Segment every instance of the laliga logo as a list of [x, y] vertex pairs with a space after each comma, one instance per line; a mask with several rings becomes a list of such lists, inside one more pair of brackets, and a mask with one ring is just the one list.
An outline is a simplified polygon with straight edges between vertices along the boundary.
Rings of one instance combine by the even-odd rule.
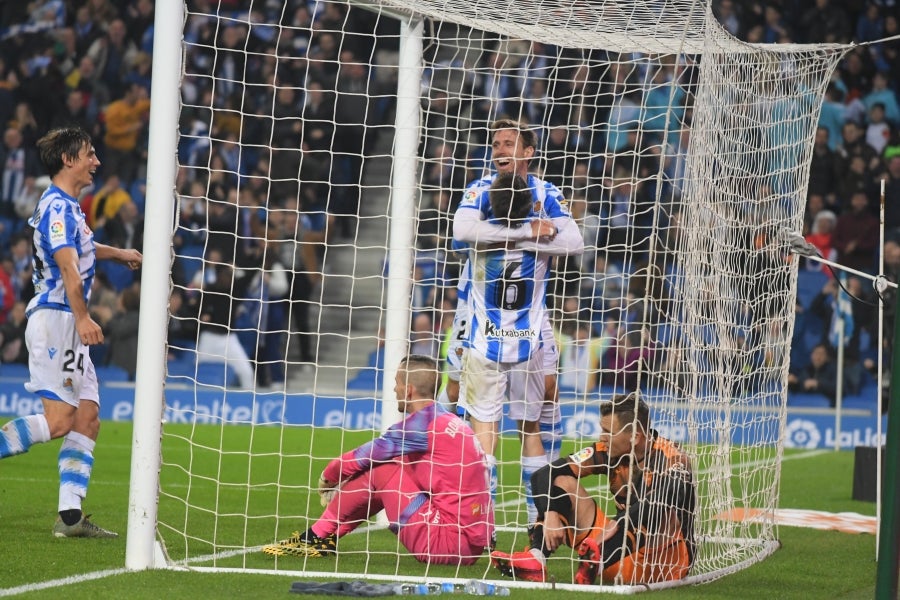
[[785, 440], [784, 445], [788, 448], [799, 448], [812, 449], [817, 448], [821, 439], [821, 435], [815, 424], [811, 421], [803, 419], [795, 419], [788, 424], [785, 430]]

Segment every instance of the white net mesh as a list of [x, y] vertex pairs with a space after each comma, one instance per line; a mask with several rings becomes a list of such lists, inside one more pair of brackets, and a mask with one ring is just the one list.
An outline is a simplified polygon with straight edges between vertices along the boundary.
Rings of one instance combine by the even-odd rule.
[[[539, 138], [534, 170], [562, 189], [585, 238], [585, 255], [557, 261], [548, 296], [561, 357], [558, 380], [562, 394], [565, 455], [596, 439], [599, 402], [620, 391], [641, 389], [651, 406], [654, 427], [689, 451], [699, 486], [695, 528], [698, 550], [687, 582], [713, 578], [762, 558], [773, 548], [787, 359], [793, 324], [795, 272], [785, 235], [800, 226], [813, 138], [824, 86], [845, 47], [753, 47], [733, 40], [711, 19], [703, 2], [368, 2], [366, 10], [338, 3], [265, 3], [249, 13], [230, 12], [224, 3], [187, 3], [178, 184], [180, 196], [172, 288], [186, 308], [172, 308], [159, 530], [174, 561], [251, 569], [271, 569], [272, 559], [251, 550], [312, 522], [320, 512], [314, 486], [325, 462], [381, 430], [376, 399], [383, 380], [384, 302], [398, 44], [397, 14], [426, 16], [415, 248], [409, 343], [412, 351], [439, 356], [452, 318], [460, 259], [450, 248], [452, 217], [466, 183], [491, 172], [488, 125], [499, 116], [530, 122]], [[371, 528], [342, 542], [338, 562], [281, 557], [274, 568], [318, 574], [355, 574], [377, 579], [492, 576], [486, 560], [467, 568], [420, 568], [388, 531]], [[502, 549], [521, 548], [526, 523], [516, 438], [508, 430], [499, 450], [500, 476], [496, 515]], [[548, 568], [560, 582], [570, 582], [578, 563], [567, 549], [551, 557]], [[609, 496], [599, 482], [593, 488], [605, 507]]]

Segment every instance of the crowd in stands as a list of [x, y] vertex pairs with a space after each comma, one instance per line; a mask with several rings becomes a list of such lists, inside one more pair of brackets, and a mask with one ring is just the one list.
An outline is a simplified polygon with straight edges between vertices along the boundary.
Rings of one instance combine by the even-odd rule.
[[[556, 265], [558, 282], [552, 298], [561, 357], [561, 388], [584, 392], [609, 384], [631, 388], [640, 366], [646, 374], [658, 368], [668, 342], [669, 329], [646, 330], [648, 297], [659, 314], [659, 287], [646, 277], [651, 248], [666, 253], [675, 246], [665, 236], [654, 242], [650, 232], [656, 228], [677, 236], [684, 151], [689, 140], [695, 76], [690, 58], [669, 61], [648, 56], [586, 53], [531, 43], [527, 56], [511, 43], [490, 44], [471, 72], [472, 106], [462, 110], [436, 85], [428, 101], [424, 206], [419, 234], [419, 278], [435, 282], [431, 295], [417, 293], [417, 330], [423, 332], [446, 320], [439, 307], [453, 305], [453, 282], [459, 263], [453, 258], [449, 220], [466, 184], [489, 169], [482, 132], [494, 117], [524, 115], [539, 129], [541, 137], [535, 171], [564, 190], [584, 234], [587, 252], [579, 261]], [[816, 133], [802, 233], [823, 257], [868, 274], [878, 274], [880, 183], [885, 180], [887, 254], [900, 239], [900, 66], [898, 40], [850, 49], [831, 78]], [[832, 0], [765, 2], [720, 0], [712, 5], [723, 26], [739, 39], [759, 43], [868, 42], [899, 34], [894, 2], [837, 2]], [[796, 325], [791, 346], [791, 390], [817, 396], [801, 400], [828, 406], [836, 401], [835, 381], [815, 388], [804, 375], [822, 356], [834, 374], [838, 342], [829, 338], [839, 288], [829, 269], [814, 260], [802, 259]], [[877, 299], [870, 281], [853, 275], [843, 284], [855, 298], [842, 354], [843, 395], [873, 405], [877, 332], [873, 306]], [[739, 343], [754, 346], [777, 333], [737, 322]], [[746, 368], [774, 364], [765, 349]], [[549, 89], [540, 88], [546, 74], [565, 75]], [[465, 138], [451, 133], [471, 128], [477, 133]], [[659, 197], [667, 204], [657, 213], [653, 209]], [[432, 309], [431, 325], [420, 315]], [[668, 123], [663, 109], [671, 104]], [[889, 265], [886, 276], [897, 281]]]
[[[368, 76], [379, 25], [372, 13], [338, 4], [300, 0], [253, 2], [193, 0], [187, 2], [185, 73], [182, 83], [181, 141], [179, 149], [177, 254], [173, 270], [170, 338], [175, 348], [219, 358], [226, 347], [234, 384], [247, 389], [282, 380], [287, 329], [299, 332], [300, 362], [313, 364], [316, 349], [308, 315], [321, 272], [326, 234], [349, 238], [354, 233], [364, 156], [381, 130], [368, 124], [382, 123], [390, 102], [371, 103], [379, 95]], [[154, 0], [35, 0], [3, 3], [0, 9], [0, 123], [5, 127], [0, 155], [0, 253], [4, 268], [0, 274], [0, 361], [28, 363], [22, 337], [24, 304], [32, 297], [30, 235], [25, 223], [49, 181], [35, 151], [35, 141], [53, 126], [78, 125], [90, 133], [102, 164], [93, 185], [80, 201], [98, 242], [142, 250], [154, 17]], [[106, 333], [107, 343], [91, 350], [97, 365], [116, 365], [134, 376], [140, 274], [99, 263], [90, 309]], [[396, 37], [380, 45], [390, 48]]]
[[[170, 338], [175, 348], [225, 344], [240, 387], [280, 382], [287, 330], [297, 332], [299, 362], [316, 363], [316, 334], [309, 320], [327, 243], [353, 240], [367, 161], [381, 135], [391, 135], [394, 79], [375, 71], [379, 52], [397, 50], [397, 22], [336, 2], [188, 0], [177, 182], [178, 208]], [[558, 268], [557, 313], [580, 317], [557, 321], [563, 345], [562, 384], [577, 390], [595, 389], [604, 382], [585, 365], [630, 374], [653, 350], [646, 333], [628, 326], [644, 307], [634, 300], [654, 293], [633, 269], [650, 249], [654, 197], [678, 198], [690, 128], [677, 126], [664, 135], [667, 123], [689, 123], [696, 71], [690, 61], [591, 54], [533, 43], [524, 48], [486, 41], [477, 64], [466, 70], [465, 107], [438, 82], [447, 58], [434, 55], [425, 82], [421, 223], [413, 343], [436, 353], [454, 303], [455, 263], [448, 251], [452, 214], [466, 183], [490, 168], [485, 125], [501, 115], [519, 116], [541, 130], [539, 172], [565, 190], [592, 253]], [[24, 225], [47, 181], [34, 150], [34, 141], [50, 128], [75, 122], [91, 133], [103, 166], [82, 203], [98, 241], [142, 250], [154, 0], [35, 0], [3, 3], [0, 12], [0, 244], [0, 362], [25, 362], [22, 308], [31, 295], [30, 236]], [[900, 46], [896, 41], [855, 47], [841, 61], [829, 86], [813, 153], [804, 233], [824, 256], [871, 274], [877, 269], [877, 181], [886, 177], [887, 274], [895, 280], [900, 268]], [[713, 10], [728, 31], [749, 42], [869, 42], [898, 35], [897, 11], [893, 0], [715, 0]], [[95, 353], [97, 364], [116, 364], [133, 375], [140, 276], [105, 264], [96, 279], [91, 308], [110, 342]], [[835, 353], [825, 334], [835, 284], [811, 261], [800, 268], [807, 295], [800, 297], [791, 366], [799, 380], [822, 342], [830, 361]], [[854, 394], [863, 385], [877, 335], [868, 305], [854, 302], [855, 332], [847, 356], [861, 367]], [[848, 281], [870, 303], [875, 298], [867, 284]], [[644, 95], [633, 94], [635, 77], [650, 82]], [[667, 231], [677, 231], [678, 210], [670, 210]], [[530, 51], [528, 65], [514, 63], [520, 49]], [[653, 150], [666, 147], [664, 165]], [[238, 329], [237, 342], [220, 337]]]

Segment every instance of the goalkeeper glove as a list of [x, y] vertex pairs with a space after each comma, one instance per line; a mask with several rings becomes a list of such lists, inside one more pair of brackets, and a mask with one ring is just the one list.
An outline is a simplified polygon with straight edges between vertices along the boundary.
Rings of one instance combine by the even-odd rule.
[[331, 502], [340, 486], [338, 485], [320, 478], [318, 485], [318, 493], [320, 497], [320, 502], [322, 507], [326, 507]]

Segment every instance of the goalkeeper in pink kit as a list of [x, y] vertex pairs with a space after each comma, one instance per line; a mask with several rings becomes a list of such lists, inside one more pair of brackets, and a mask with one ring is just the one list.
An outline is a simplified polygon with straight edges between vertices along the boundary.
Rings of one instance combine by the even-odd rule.
[[288, 539], [263, 547], [264, 553], [276, 556], [290, 555], [315, 557], [336, 554], [338, 539], [355, 529], [381, 510], [385, 510], [391, 530], [418, 561], [435, 564], [469, 565], [476, 562], [490, 542], [493, 532], [493, 514], [485, 456], [472, 431], [462, 420], [434, 401], [440, 379], [435, 360], [425, 356], [411, 355], [402, 360], [397, 371], [395, 387], [399, 410], [408, 416], [392, 426], [379, 437], [331, 461], [324, 470], [319, 483], [325, 509], [321, 517], [305, 532], [296, 532]]

